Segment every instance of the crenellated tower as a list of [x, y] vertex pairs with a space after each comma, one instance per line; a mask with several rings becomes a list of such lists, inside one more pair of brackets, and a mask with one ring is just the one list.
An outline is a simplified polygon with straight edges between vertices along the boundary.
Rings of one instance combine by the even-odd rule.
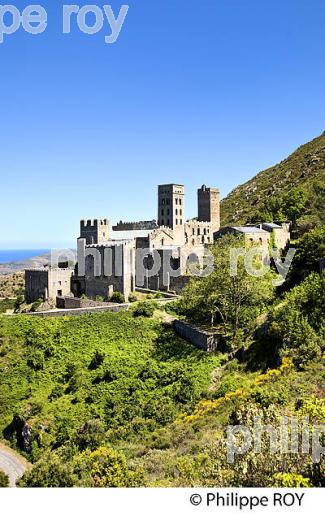
[[97, 244], [103, 244], [109, 240], [109, 221], [106, 218], [96, 219], [80, 220], [80, 237], [86, 240], [86, 245]]

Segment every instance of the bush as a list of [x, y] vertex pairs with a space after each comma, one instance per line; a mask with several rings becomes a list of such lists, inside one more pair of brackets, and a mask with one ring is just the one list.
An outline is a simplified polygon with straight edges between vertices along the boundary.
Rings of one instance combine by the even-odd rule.
[[0, 469], [0, 488], [4, 488], [9, 487], [9, 479], [7, 475], [3, 472]]
[[100, 445], [104, 442], [105, 434], [105, 429], [103, 423], [98, 419], [88, 421], [79, 428], [76, 435], [75, 441], [80, 450], [83, 451], [87, 449], [94, 450], [100, 447]]
[[116, 303], [121, 304], [125, 303], [125, 299], [124, 295], [120, 292], [117, 291], [113, 293], [111, 299], [110, 297], [110, 301]]
[[145, 301], [146, 302], [140, 302], [137, 306], [135, 310], [133, 312], [133, 316], [136, 317], [140, 317], [140, 316], [149, 318], [153, 316], [154, 312], [158, 307], [157, 303]]
[[33, 466], [32, 470], [28, 472], [19, 480], [17, 484], [19, 487], [46, 488], [56, 488], [73, 487], [75, 480], [71, 469], [68, 464], [64, 464], [59, 458], [58, 456], [53, 454], [42, 459]]
[[43, 300], [41, 299], [39, 299], [35, 301], [32, 305], [30, 309], [31, 312], [37, 312], [40, 306], [43, 302]]
[[130, 303], [133, 303], [138, 301], [138, 297], [137, 293], [134, 292], [130, 294], [128, 299]]
[[27, 359], [27, 363], [32, 369], [37, 370], [35, 371], [42, 370], [44, 367], [44, 363], [45, 361], [43, 352], [41, 350], [37, 350], [35, 349], [30, 352]]

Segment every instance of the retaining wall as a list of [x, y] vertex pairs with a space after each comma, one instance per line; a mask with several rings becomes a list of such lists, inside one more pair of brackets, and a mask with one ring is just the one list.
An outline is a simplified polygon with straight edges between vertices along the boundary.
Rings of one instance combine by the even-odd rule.
[[200, 348], [208, 352], [214, 352], [217, 350], [221, 350], [221, 336], [218, 334], [211, 333], [204, 331], [197, 327], [188, 323], [178, 320], [174, 320], [173, 325], [174, 329], [177, 334], [184, 339], [185, 339], [195, 346]]

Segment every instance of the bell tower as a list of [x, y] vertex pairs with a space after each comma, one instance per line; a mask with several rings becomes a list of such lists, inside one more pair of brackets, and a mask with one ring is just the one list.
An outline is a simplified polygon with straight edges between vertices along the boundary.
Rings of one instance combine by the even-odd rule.
[[174, 230], [178, 230], [184, 227], [185, 219], [185, 191], [183, 185], [176, 184], [158, 185], [158, 225], [169, 227]]
[[204, 185], [198, 190], [198, 220], [202, 222], [211, 222], [212, 232], [218, 231], [220, 228], [220, 191], [216, 188], [209, 188]]

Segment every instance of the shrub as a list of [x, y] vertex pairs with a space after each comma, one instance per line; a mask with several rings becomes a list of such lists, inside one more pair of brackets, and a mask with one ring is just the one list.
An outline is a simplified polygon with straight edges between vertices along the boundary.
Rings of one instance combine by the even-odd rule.
[[35, 301], [32, 305], [30, 309], [31, 312], [37, 312], [40, 306], [43, 302], [43, 300], [41, 299], [39, 299]]
[[140, 302], [137, 306], [135, 310], [133, 312], [134, 317], [140, 317], [140, 316], [149, 318], [153, 316], [154, 312], [157, 308], [157, 304], [158, 303], [145, 301], [146, 302]]
[[41, 350], [37, 350], [35, 349], [30, 352], [27, 359], [27, 363], [32, 369], [37, 370], [35, 371], [42, 370], [44, 367], [44, 363], [45, 361], [43, 352]]
[[0, 488], [10, 487], [9, 486], [9, 479], [7, 475], [3, 472], [0, 469]]
[[103, 423], [98, 419], [88, 421], [79, 428], [76, 434], [75, 442], [81, 451], [88, 449], [93, 450], [97, 449], [103, 443], [105, 436], [105, 429]]
[[117, 291], [113, 293], [111, 299], [110, 297], [110, 301], [116, 303], [121, 304], [125, 303], [125, 299], [124, 295], [120, 292]]
[[18, 481], [17, 485], [20, 487], [29, 487], [36, 488], [40, 487], [45, 488], [54, 488], [73, 487], [75, 480], [72, 472], [72, 468], [67, 464], [62, 462], [58, 456], [53, 454], [43, 458], [33, 466], [32, 470], [28, 472]]
[[128, 299], [130, 303], [133, 303], [138, 301], [138, 297], [137, 293], [134, 292], [130, 294]]

